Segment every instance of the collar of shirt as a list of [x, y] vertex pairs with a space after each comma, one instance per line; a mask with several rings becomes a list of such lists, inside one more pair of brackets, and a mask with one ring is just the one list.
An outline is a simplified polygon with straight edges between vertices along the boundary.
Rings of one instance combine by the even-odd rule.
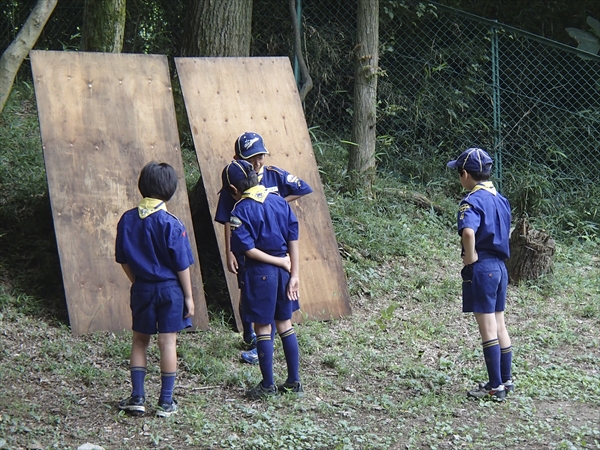
[[248, 198], [256, 201], [260, 203], [264, 202], [268, 194], [268, 192], [264, 186], [260, 185], [257, 185], [252, 187], [245, 191], [242, 195], [242, 199]]
[[469, 193], [473, 193], [479, 190], [484, 190], [489, 192], [495, 196], [497, 193], [492, 181], [485, 181], [477, 184]]
[[162, 200], [151, 198], [143, 198], [140, 202], [138, 206], [138, 213], [140, 218], [143, 219], [160, 210], [167, 211], [166, 204]]

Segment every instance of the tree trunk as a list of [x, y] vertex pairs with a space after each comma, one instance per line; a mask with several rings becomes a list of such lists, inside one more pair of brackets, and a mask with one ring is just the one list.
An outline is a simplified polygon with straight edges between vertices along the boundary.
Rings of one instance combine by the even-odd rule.
[[190, 0], [188, 11], [189, 11], [182, 51], [183, 56], [212, 56], [216, 57], [239, 56], [250, 56], [252, 13], [252, 0]]
[[32, 49], [54, 9], [58, 0], [39, 0], [14, 40], [4, 52], [0, 60], [0, 112], [2, 111], [12, 88], [17, 73], [22, 62]]
[[545, 232], [531, 229], [529, 224], [526, 219], [520, 219], [510, 236], [510, 257], [506, 262], [509, 278], [511, 283], [517, 282], [521, 280], [530, 280], [537, 279], [539, 276], [553, 272], [553, 258], [555, 251], [555, 241], [548, 235]]
[[112, 53], [120, 53], [123, 47], [126, 13], [126, 0], [85, 0], [82, 31], [81, 51], [92, 51]]
[[352, 131], [352, 141], [354, 145], [350, 148], [348, 170], [350, 177], [351, 189], [363, 188], [370, 193], [376, 170], [375, 150], [376, 138], [376, 116], [379, 26], [379, 0], [358, 0], [357, 17], [357, 44], [354, 49], [355, 69], [354, 92], [354, 107]]
[[289, 0], [289, 6], [292, 22], [292, 26], [294, 33], [294, 50], [295, 56], [298, 61], [298, 67], [299, 65], [302, 80], [302, 84], [299, 91], [299, 97], [303, 103], [308, 93], [313, 87], [313, 82], [303, 56], [302, 45], [301, 32], [296, 11], [296, 0]]

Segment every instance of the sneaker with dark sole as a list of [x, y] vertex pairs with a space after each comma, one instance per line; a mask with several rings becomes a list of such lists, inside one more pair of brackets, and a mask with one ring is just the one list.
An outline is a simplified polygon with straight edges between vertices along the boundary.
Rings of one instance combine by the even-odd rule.
[[504, 385], [501, 385], [495, 388], [493, 388], [488, 384], [482, 386], [480, 385], [476, 390], [468, 391], [467, 396], [472, 398], [481, 399], [489, 399], [501, 402], [505, 400], [506, 396], [506, 391]]
[[257, 400], [263, 398], [270, 397], [278, 395], [278, 390], [276, 386], [272, 385], [268, 387], [263, 387], [262, 382], [259, 382], [255, 387], [247, 389], [245, 393], [246, 397], [253, 400]]
[[119, 409], [131, 415], [136, 416], [142, 416], [145, 412], [145, 397], [141, 396], [131, 396], [131, 397], [121, 400], [118, 405]]
[[277, 386], [278, 393], [285, 394], [290, 393], [295, 395], [299, 397], [303, 397], [304, 395], [303, 387], [301, 382], [297, 381], [290, 383], [286, 381], [286, 382]]
[[[515, 386], [513, 381], [511, 380], [506, 380], [508, 381], [503, 382], [504, 387], [507, 395], [512, 393], [515, 392]], [[485, 387], [487, 383], [479, 383], [479, 387], [480, 389]]]
[[241, 360], [245, 363], [253, 365], [258, 364], [259, 360], [257, 350], [256, 348], [250, 350], [241, 352], [240, 357]]
[[165, 418], [170, 416], [175, 413], [178, 409], [178, 405], [176, 400], [174, 398], [171, 403], [159, 403], [157, 408], [156, 415], [157, 417], [161, 417]]

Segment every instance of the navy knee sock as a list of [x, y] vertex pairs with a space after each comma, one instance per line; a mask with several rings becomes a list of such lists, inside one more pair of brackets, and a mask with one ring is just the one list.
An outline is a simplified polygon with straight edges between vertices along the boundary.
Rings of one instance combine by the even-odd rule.
[[146, 367], [135, 366], [137, 367], [130, 367], [131, 380], [132, 386], [132, 392], [131, 396], [133, 397], [140, 396], [145, 397], [145, 385]]
[[512, 367], [512, 345], [506, 348], [500, 349], [501, 353], [500, 360], [501, 374], [501, 378], [503, 383], [511, 379], [512, 379], [511, 369]]
[[161, 372], [161, 391], [159, 399], [159, 404], [164, 403], [170, 404], [172, 402], [174, 387], [176, 376], [176, 372]]
[[299, 374], [299, 348], [296, 334], [293, 327], [280, 335], [285, 356], [288, 373], [287, 383], [292, 383], [296, 381], [300, 381]]
[[261, 373], [263, 377], [262, 386], [267, 387], [274, 385], [273, 366], [273, 355], [274, 349], [270, 334], [257, 335], [257, 351]]
[[494, 339], [482, 343], [484, 357], [489, 379], [489, 382], [492, 388], [498, 387], [502, 383], [500, 365], [500, 348], [498, 339]]

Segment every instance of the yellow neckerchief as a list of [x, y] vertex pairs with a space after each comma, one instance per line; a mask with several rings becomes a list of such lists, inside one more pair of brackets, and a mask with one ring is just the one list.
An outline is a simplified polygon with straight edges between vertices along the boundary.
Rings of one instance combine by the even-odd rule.
[[256, 201], [260, 203], [264, 202], [269, 193], [263, 185], [257, 185], [250, 188], [243, 193], [241, 198], [242, 200], [248, 198]]
[[497, 191], [493, 184], [493, 182], [489, 181], [485, 181], [478, 183], [470, 192], [470, 194], [482, 189], [487, 191], [494, 195], [494, 197], [497, 193]]
[[264, 168], [265, 166], [263, 164], [257, 173], [257, 178], [259, 183], [260, 183], [263, 177], [264, 172]]
[[138, 213], [140, 218], [144, 219], [150, 215], [160, 210], [167, 211], [166, 205], [164, 201], [158, 199], [150, 198], [143, 198], [140, 202], [138, 206]]

